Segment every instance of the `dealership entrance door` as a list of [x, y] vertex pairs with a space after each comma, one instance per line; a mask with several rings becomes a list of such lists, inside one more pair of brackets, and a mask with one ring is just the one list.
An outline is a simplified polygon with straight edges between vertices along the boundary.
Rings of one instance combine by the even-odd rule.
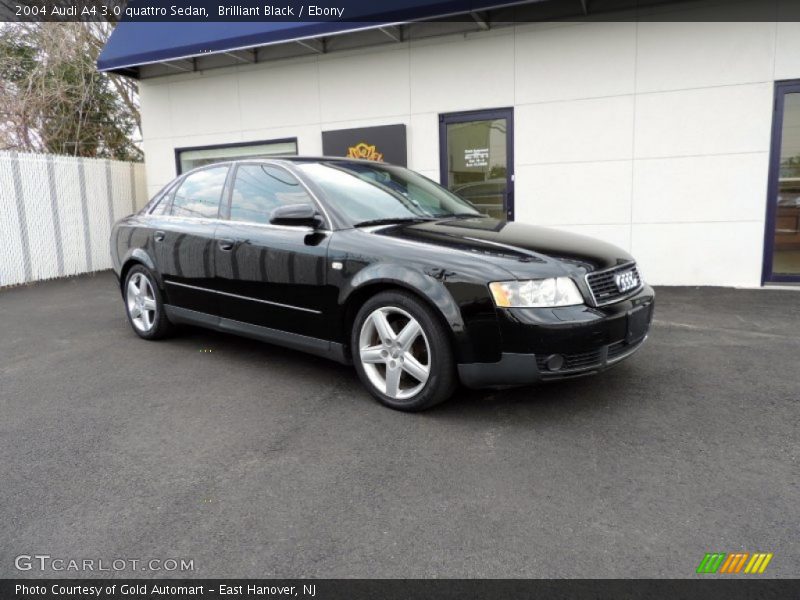
[[800, 282], [800, 81], [777, 82], [772, 139], [764, 266], [764, 280], [768, 282]]
[[446, 114], [440, 115], [440, 182], [447, 188], [470, 202], [483, 212], [495, 218], [513, 220], [514, 216], [513, 187], [513, 108], [497, 109]]

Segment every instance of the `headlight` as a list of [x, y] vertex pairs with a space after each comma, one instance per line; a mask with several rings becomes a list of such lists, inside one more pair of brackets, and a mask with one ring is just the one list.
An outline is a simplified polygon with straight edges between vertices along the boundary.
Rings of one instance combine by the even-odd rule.
[[495, 303], [499, 307], [553, 307], [584, 304], [583, 298], [575, 283], [568, 277], [553, 278], [537, 280], [494, 282], [489, 284]]

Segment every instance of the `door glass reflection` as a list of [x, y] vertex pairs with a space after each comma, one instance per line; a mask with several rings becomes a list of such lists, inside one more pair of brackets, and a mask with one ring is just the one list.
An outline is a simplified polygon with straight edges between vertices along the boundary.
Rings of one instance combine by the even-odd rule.
[[499, 219], [506, 219], [505, 204], [508, 168], [507, 159], [507, 119], [495, 119], [453, 123], [447, 124], [447, 188], [472, 203], [482, 212]]
[[772, 273], [779, 274], [800, 275], [800, 93], [787, 93], [784, 98], [784, 107], [779, 169], [777, 206], [775, 224], [773, 262]]

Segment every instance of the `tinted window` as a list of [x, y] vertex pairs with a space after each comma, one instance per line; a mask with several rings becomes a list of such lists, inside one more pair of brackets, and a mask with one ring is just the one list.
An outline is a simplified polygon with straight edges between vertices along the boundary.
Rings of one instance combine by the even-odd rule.
[[149, 212], [149, 214], [156, 215], [161, 215], [166, 214], [169, 207], [169, 194], [164, 194], [161, 198], [157, 200], [157, 201]]
[[312, 204], [312, 200], [297, 179], [286, 170], [268, 165], [251, 164], [238, 166], [236, 173], [231, 202], [230, 220], [245, 221], [260, 223], [268, 223], [272, 209], [280, 205], [291, 204]]
[[169, 214], [171, 199], [176, 186], [175, 186], [173, 182], [164, 187], [143, 211], [146, 213], [156, 215]]
[[176, 216], [217, 218], [219, 205], [228, 169], [227, 165], [202, 170], [188, 175], [176, 190], [172, 204], [171, 214]]

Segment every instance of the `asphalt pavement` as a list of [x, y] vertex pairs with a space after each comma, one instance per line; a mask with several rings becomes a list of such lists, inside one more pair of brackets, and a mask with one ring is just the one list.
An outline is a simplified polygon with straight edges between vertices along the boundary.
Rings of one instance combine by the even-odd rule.
[[[636, 356], [600, 376], [503, 391], [461, 391], [445, 405], [419, 415], [394, 412], [373, 401], [350, 368], [319, 358], [228, 335], [186, 327], [174, 339], [147, 343], [130, 331], [113, 275], [99, 274], [0, 291], [0, 577], [32, 576], [369, 577], [691, 577], [706, 552], [760, 551], [775, 553], [764, 577], [800, 577], [800, 291], [705, 288], [658, 288], [655, 320], [650, 339]], [[35, 555], [67, 560], [192, 560], [192, 572], [141, 569], [105, 572], [16, 570], [17, 557]]]

